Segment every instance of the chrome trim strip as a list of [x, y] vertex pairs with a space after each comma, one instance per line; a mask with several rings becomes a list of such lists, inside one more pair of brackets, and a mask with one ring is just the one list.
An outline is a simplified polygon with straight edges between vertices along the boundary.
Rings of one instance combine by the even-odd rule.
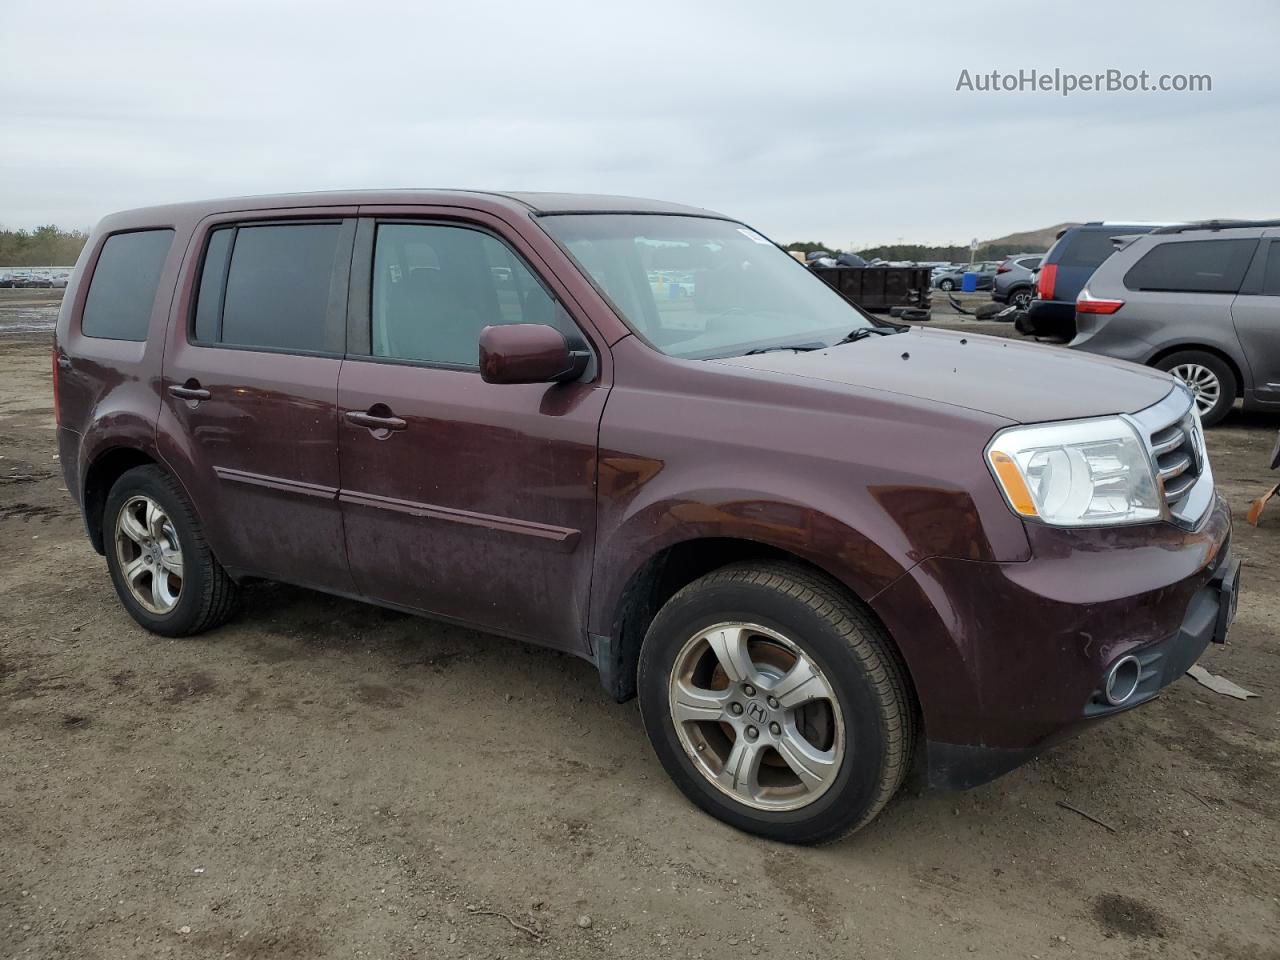
[[337, 488], [267, 475], [263, 475], [225, 467], [213, 466], [214, 473], [221, 480], [262, 487], [283, 492], [334, 500], [339, 492]]
[[[1182, 445], [1186, 440], [1186, 433], [1179, 427], [1174, 427], [1174, 433], [1172, 437], [1157, 443], [1153, 441], [1151, 446], [1152, 453], [1157, 457], [1176, 449]], [[1162, 433], [1166, 431], [1159, 431]]]
[[1168, 480], [1177, 477], [1186, 472], [1191, 467], [1193, 462], [1191, 457], [1186, 454], [1179, 454], [1177, 459], [1173, 461], [1171, 465], [1158, 468], [1158, 476], [1163, 480]]
[[337, 497], [341, 504], [380, 509], [422, 518], [434, 519], [528, 537], [567, 552], [574, 550], [581, 537], [579, 530], [475, 512], [361, 492], [342, 490]]
[[1168, 394], [1154, 405], [1127, 416], [1131, 421], [1136, 422], [1142, 430], [1149, 446], [1151, 437], [1171, 426], [1179, 425], [1192, 408], [1193, 400], [1189, 391], [1179, 383], [1172, 386]]

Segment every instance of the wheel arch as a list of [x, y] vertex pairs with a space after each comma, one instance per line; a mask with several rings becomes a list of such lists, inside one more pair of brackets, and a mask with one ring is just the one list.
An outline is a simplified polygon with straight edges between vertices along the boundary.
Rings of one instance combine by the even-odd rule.
[[103, 447], [88, 458], [81, 485], [81, 505], [87, 532], [94, 549], [101, 555], [105, 550], [104, 516], [106, 501], [112, 487], [124, 473], [137, 467], [155, 466], [172, 478], [187, 499], [196, 517], [200, 519], [200, 511], [190, 496], [183, 481], [155, 451], [132, 445], [119, 444]]
[[609, 603], [607, 632], [591, 635], [597, 668], [607, 692], [620, 702], [630, 699], [636, 694], [636, 676], [641, 644], [656, 614], [676, 592], [706, 574], [731, 564], [750, 561], [770, 561], [802, 567], [824, 578], [859, 603], [869, 615], [881, 623], [897, 657], [913, 698], [917, 696], [908, 663], [895, 637], [869, 603], [876, 591], [865, 582], [855, 587], [848, 578], [799, 553], [769, 541], [742, 536], [704, 536], [680, 540], [653, 551], [635, 567], [617, 597]]
[[1209, 354], [1218, 358], [1229, 366], [1236, 379], [1236, 397], [1242, 396], [1246, 388], [1244, 372], [1240, 364], [1226, 351], [1217, 346], [1195, 341], [1186, 341], [1171, 345], [1162, 347], [1147, 360], [1147, 366], [1156, 366], [1162, 361], [1178, 353], [1187, 352], [1200, 352]]
[[85, 471], [81, 492], [81, 502], [86, 528], [92, 545], [99, 554], [105, 553], [104, 514], [107, 498], [112, 487], [125, 472], [140, 466], [160, 465], [156, 458], [140, 448], [127, 446], [113, 446], [97, 453], [89, 463]]

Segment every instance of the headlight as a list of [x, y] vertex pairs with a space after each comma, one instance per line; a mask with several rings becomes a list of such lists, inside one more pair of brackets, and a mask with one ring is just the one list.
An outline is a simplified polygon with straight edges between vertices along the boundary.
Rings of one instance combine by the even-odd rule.
[[1091, 420], [1011, 428], [998, 433], [987, 449], [987, 459], [1011, 508], [1020, 515], [1052, 525], [1072, 527], [1123, 524], [1154, 520], [1162, 517], [1162, 507], [1149, 454], [1133, 427], [1119, 416]]

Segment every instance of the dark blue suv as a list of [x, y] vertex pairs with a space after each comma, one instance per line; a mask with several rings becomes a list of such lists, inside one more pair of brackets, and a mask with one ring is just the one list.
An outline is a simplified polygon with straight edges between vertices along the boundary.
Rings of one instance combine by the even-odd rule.
[[1062, 233], [1044, 257], [1040, 266], [1035, 297], [1026, 312], [1016, 322], [1017, 331], [1025, 334], [1069, 340], [1075, 336], [1076, 298], [1098, 266], [1114, 252], [1113, 237], [1148, 233], [1163, 224], [1149, 224], [1095, 221], [1069, 228]]

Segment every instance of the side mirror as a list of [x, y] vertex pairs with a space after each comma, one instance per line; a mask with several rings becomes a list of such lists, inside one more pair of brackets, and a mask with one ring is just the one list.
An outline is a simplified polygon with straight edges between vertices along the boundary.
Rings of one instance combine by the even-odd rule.
[[479, 339], [479, 363], [483, 381], [495, 384], [516, 384], [566, 382], [580, 378], [586, 370], [590, 359], [590, 351], [573, 349], [564, 334], [549, 325], [539, 324], [488, 325], [481, 331]]

